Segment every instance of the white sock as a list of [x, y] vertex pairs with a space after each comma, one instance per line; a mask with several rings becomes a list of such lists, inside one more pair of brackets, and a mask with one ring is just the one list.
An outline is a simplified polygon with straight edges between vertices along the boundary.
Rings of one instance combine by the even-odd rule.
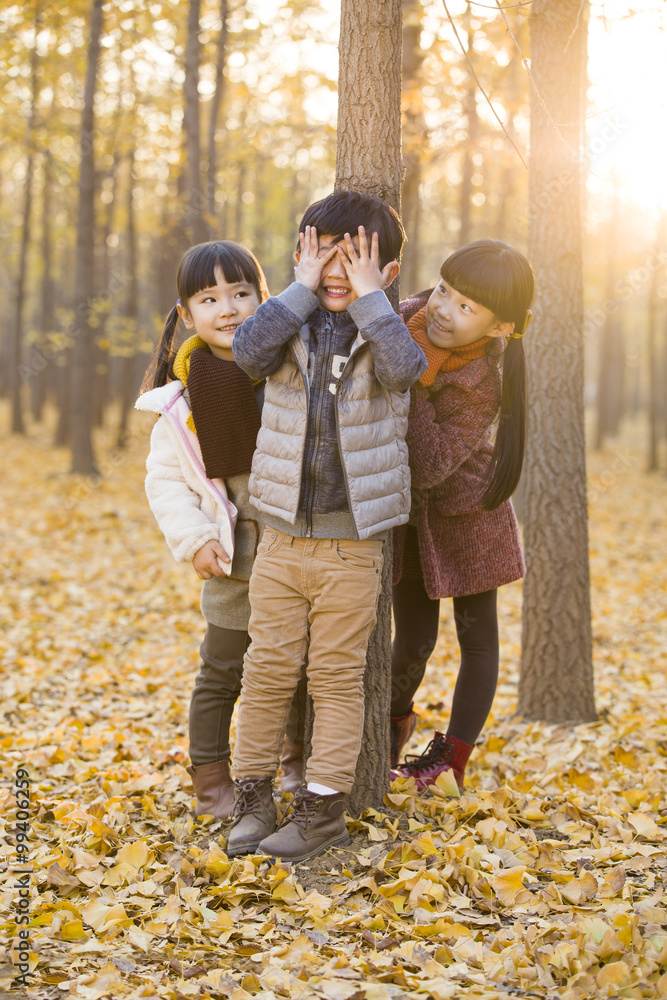
[[337, 794], [337, 790], [331, 788], [325, 785], [314, 782], [307, 782], [307, 789], [312, 792], [321, 795], [328, 795]]

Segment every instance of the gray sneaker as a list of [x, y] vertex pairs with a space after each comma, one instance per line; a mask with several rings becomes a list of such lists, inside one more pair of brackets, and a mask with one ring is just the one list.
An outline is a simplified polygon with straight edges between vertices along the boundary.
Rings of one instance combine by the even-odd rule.
[[260, 841], [268, 836], [276, 829], [277, 817], [277, 809], [273, 798], [272, 781], [270, 777], [259, 779], [241, 779], [235, 782], [235, 802], [232, 816], [234, 821], [227, 839], [226, 853], [230, 857], [257, 852]]
[[259, 850], [270, 857], [293, 863], [308, 860], [321, 854], [329, 848], [335, 846], [344, 846], [350, 843], [344, 816], [346, 797], [343, 792], [324, 796], [310, 791], [303, 785], [294, 796], [277, 831], [264, 838], [259, 845]]

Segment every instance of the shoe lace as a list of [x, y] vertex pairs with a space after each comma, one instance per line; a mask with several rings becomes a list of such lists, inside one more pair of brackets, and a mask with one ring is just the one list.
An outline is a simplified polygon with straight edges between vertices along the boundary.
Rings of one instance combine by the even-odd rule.
[[454, 744], [438, 733], [430, 742], [421, 755], [406, 755], [405, 761], [401, 766], [401, 771], [406, 771], [411, 775], [415, 775], [437, 765], [445, 765], [451, 762], [454, 752]]
[[303, 790], [299, 790], [290, 803], [279, 825], [279, 828], [291, 822], [295, 823], [302, 831], [306, 831], [311, 821], [315, 816], [319, 810], [323, 801], [323, 797], [312, 793], [304, 794]]
[[232, 815], [233, 818], [244, 815], [257, 815], [264, 811], [265, 807], [259, 792], [259, 782], [251, 780], [237, 782], [238, 795], [234, 804]]

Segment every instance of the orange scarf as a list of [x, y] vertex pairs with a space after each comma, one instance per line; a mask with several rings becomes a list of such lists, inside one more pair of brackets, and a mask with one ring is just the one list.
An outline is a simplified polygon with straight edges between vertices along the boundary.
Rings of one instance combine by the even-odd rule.
[[419, 379], [419, 383], [427, 387], [431, 386], [439, 372], [451, 372], [460, 370], [473, 360], [483, 357], [486, 353], [485, 345], [493, 338], [486, 336], [469, 345], [449, 349], [436, 347], [429, 340], [427, 335], [426, 312], [426, 307], [422, 307], [407, 323], [408, 328], [414, 340], [422, 349], [428, 362], [428, 367]]

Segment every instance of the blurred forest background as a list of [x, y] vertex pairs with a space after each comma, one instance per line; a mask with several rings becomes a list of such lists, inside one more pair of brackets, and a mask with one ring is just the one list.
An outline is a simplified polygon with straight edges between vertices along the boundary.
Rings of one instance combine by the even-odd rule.
[[[162, 319], [175, 301], [175, 265], [186, 246], [206, 238], [241, 240], [256, 253], [276, 294], [291, 280], [296, 227], [305, 205], [330, 191], [334, 182], [338, 11], [321, 0], [193, 0], [36, 2], [6, 5], [0, 16], [1, 139], [0, 143], [1, 335], [0, 395], [11, 400], [11, 429], [15, 432], [57, 410], [54, 443], [72, 445], [72, 413], [81, 412], [82, 392], [90, 394], [96, 426], [108, 423], [120, 448], [126, 443], [128, 417]], [[662, 42], [664, 2], [655, 0], [636, 9], [624, 2], [593, 4], [589, 29], [587, 136], [583, 155], [588, 178], [585, 209], [586, 389], [594, 446], [614, 438], [625, 420], [640, 417], [648, 468], [658, 468], [667, 415], [660, 388], [667, 372], [665, 211], [667, 191], [660, 166], [665, 124], [655, 117], [662, 89], [651, 45]], [[512, 3], [501, 14], [494, 5], [452, 0], [448, 16], [442, 3], [404, 0], [403, 57], [403, 216], [409, 238], [401, 278], [402, 296], [433, 284], [442, 260], [456, 245], [481, 236], [501, 237], [525, 250], [530, 212], [527, 169], [531, 86], [529, 4]], [[91, 371], [77, 365], [77, 338], [84, 324], [93, 327], [95, 345]], [[76, 277], [77, 240], [86, 251], [89, 273]], [[94, 469], [92, 453], [77, 469]], [[642, 91], [646, 97], [643, 117], [637, 114]]]

